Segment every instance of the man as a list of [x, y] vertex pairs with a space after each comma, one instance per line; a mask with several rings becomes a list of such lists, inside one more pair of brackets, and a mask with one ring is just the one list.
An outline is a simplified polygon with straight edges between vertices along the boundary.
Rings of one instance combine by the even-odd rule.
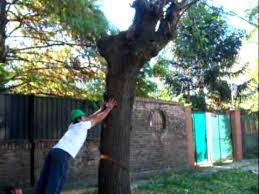
[[34, 189], [34, 194], [59, 194], [63, 186], [65, 179], [68, 166], [68, 161], [71, 157], [75, 158], [86, 139], [87, 135], [87, 130], [104, 120], [110, 112], [118, 103], [113, 99], [109, 99], [98, 111], [93, 114], [89, 116], [85, 116], [84, 112], [78, 109], [72, 110], [71, 115], [71, 122], [72, 122], [69, 126], [67, 131], [64, 135], [53, 148], [51, 148], [46, 157], [44, 165], [39, 179]]

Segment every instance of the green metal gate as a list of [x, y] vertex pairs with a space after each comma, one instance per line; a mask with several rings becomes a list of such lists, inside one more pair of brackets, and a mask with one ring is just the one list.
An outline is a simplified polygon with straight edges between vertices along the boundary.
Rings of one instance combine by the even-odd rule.
[[231, 158], [232, 158], [232, 146], [231, 135], [230, 116], [225, 114], [205, 113], [198, 112], [192, 114], [193, 126], [193, 133], [195, 153], [195, 162], [201, 162], [207, 159], [212, 162], [225, 160]]
[[226, 160], [227, 159], [232, 158], [232, 148], [231, 133], [230, 120], [230, 116], [225, 114], [206, 113], [207, 127], [207, 132], [208, 152], [208, 159], [213, 162], [218, 161]]
[[207, 149], [206, 136], [206, 120], [205, 113], [199, 112], [197, 112], [192, 114], [193, 128], [194, 150], [195, 148], [195, 161], [198, 162], [202, 162], [205, 160], [206, 160]]

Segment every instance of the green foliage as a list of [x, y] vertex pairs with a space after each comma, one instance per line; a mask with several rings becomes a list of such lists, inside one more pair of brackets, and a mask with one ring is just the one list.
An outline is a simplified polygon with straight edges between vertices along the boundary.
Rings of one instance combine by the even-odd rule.
[[246, 10], [247, 17], [249, 21], [257, 25], [258, 25], [258, 17], [257, 19], [259, 12], [259, 6], [257, 2], [257, 5], [250, 9]]
[[206, 111], [207, 109], [205, 97], [204, 93], [201, 91], [196, 95], [191, 96], [191, 99], [190, 100], [192, 105], [192, 109], [195, 111]]
[[259, 91], [258, 82], [259, 84], [258, 75], [258, 60], [255, 69], [250, 69], [247, 73], [247, 77], [248, 81], [241, 85], [237, 88], [236, 102], [235, 106], [236, 108], [240, 108], [247, 111], [252, 112], [258, 112], [258, 101], [259, 97], [258, 93]]
[[135, 93], [136, 96], [141, 97], [154, 98], [164, 100], [168, 100], [166, 101], [172, 100], [168, 91], [166, 88], [159, 88], [159, 84], [161, 85], [160, 81], [163, 76], [164, 78], [168, 71], [168, 61], [167, 61], [162, 58], [158, 57], [158, 59], [155, 64], [147, 63], [141, 69], [137, 79], [137, 85]]
[[152, 94], [152, 92], [156, 91], [157, 87], [157, 86], [155, 82], [151, 80], [151, 78], [154, 72], [154, 67], [153, 69], [149, 63], [146, 63], [140, 71], [140, 72], [137, 79], [137, 84], [136, 88], [135, 95], [139, 97], [153, 97]]
[[[243, 84], [239, 86], [238, 85], [237, 91], [235, 107], [238, 108], [251, 112], [258, 112], [259, 109], [258, 104], [258, 98], [259, 98], [258, 94], [259, 90], [258, 85], [258, 60], [258, 56], [255, 56], [255, 59], [249, 59], [250, 61], [250, 66], [248, 66], [249, 71], [247, 71], [245, 76], [247, 81]], [[255, 6], [250, 9], [246, 10], [248, 20], [253, 24], [254, 24], [254, 28], [251, 31], [247, 32], [247, 40], [245, 40], [251, 44], [255, 45], [255, 48], [259, 47], [258, 46], [258, 17], [259, 13], [258, 11], [259, 7], [257, 2]], [[248, 87], [243, 88], [244, 85]], [[258, 50], [257, 53], [258, 55]]]
[[[97, 1], [93, 0], [66, 0], [62, 1], [38, 0], [33, 1], [29, 0], [21, 0], [11, 2], [6, 12], [8, 23], [6, 31], [8, 40], [4, 46], [7, 48], [6, 62], [4, 65], [5, 72], [1, 69], [1, 75], [5, 73], [5, 83], [0, 85], [8, 92], [29, 94], [32, 93], [39, 95], [72, 96], [96, 100], [102, 98], [101, 92], [103, 92], [106, 64], [96, 51], [96, 41], [102, 33], [108, 30], [108, 23], [103, 14], [99, 9]], [[100, 90], [97, 92], [92, 87], [93, 85]]]
[[63, 1], [55, 0], [38, 0], [33, 2], [37, 5], [38, 3], [42, 7], [42, 11], [48, 15], [50, 22], [54, 22], [59, 21], [63, 28], [68, 31], [72, 33], [72, 34], [75, 39], [80, 38], [90, 41], [95, 41], [100, 37], [101, 33], [105, 32], [108, 28], [108, 23], [104, 15], [100, 10], [98, 4], [97, 6], [97, 1], [93, 0], [61, 0]]
[[0, 64], [0, 78], [2, 83], [6, 77], [8, 77], [9, 74], [7, 73], [9, 72], [4, 69], [4, 64]]
[[213, 100], [219, 100], [219, 102], [229, 101], [231, 96], [231, 90], [227, 81], [223, 80], [217, 80], [209, 86], [209, 90], [212, 91], [216, 92], [218, 94], [216, 95], [212, 95], [212, 98], [216, 98]]
[[191, 102], [194, 109], [203, 109], [206, 107], [204, 103], [209, 98], [211, 102], [208, 107], [213, 109], [222, 108], [222, 104], [230, 102], [231, 96], [230, 84], [224, 80], [229, 77], [232, 76], [231, 69], [236, 59], [240, 47], [243, 34], [239, 31], [235, 31], [231, 29], [223, 18], [223, 12], [221, 9], [213, 7], [207, 7], [207, 5], [201, 2], [189, 9], [185, 16], [183, 17], [177, 30], [177, 35], [175, 41], [175, 45], [172, 51], [176, 56], [169, 66], [170, 71], [165, 77], [165, 81], [172, 95], [177, 96], [181, 94], [186, 98], [187, 102]]
[[5, 71], [4, 64], [0, 64], [0, 92], [4, 91], [5, 89], [5, 85], [8, 81], [9, 76], [10, 78], [10, 74], [6, 69]]

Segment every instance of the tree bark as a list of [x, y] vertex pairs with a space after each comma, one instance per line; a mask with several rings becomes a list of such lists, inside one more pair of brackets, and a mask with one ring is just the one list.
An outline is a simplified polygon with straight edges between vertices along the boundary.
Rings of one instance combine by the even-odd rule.
[[106, 79], [106, 89], [108, 98], [114, 97], [118, 103], [118, 105], [110, 114], [104, 124], [101, 135], [100, 149], [101, 157], [99, 167], [99, 177], [98, 181], [99, 187], [99, 193], [106, 194], [126, 194], [130, 193], [129, 174], [130, 133], [131, 129], [131, 112], [134, 100], [134, 94], [138, 72], [140, 67], [138, 59], [130, 50], [129, 41], [126, 37], [126, 33], [121, 33], [119, 35], [102, 40], [99, 45], [99, 49], [101, 53], [106, 59], [108, 63], [108, 71]]
[[[105, 120], [101, 134], [100, 150], [101, 158], [100, 156], [98, 183], [98, 194], [130, 194], [130, 182], [129, 167], [130, 145], [131, 118], [136, 82], [139, 71], [144, 64], [158, 53], [174, 36], [177, 23], [182, 13], [193, 1], [185, 0], [178, 4], [176, 0], [169, 1], [169, 0], [164, 1], [158, 0], [150, 1], [134, 0], [132, 7], [136, 10], [133, 24], [128, 31], [121, 32], [117, 35], [104, 37], [98, 41], [98, 48], [101, 55], [106, 59], [108, 66], [108, 71], [106, 79], [106, 92], [108, 98], [116, 98], [118, 105]], [[155, 27], [160, 23], [158, 29]]]
[[6, 12], [6, 2], [5, 0], [1, 0], [0, 3], [0, 64], [3, 63], [5, 63], [6, 59], [5, 52], [5, 48], [6, 32], [6, 25], [7, 21]]

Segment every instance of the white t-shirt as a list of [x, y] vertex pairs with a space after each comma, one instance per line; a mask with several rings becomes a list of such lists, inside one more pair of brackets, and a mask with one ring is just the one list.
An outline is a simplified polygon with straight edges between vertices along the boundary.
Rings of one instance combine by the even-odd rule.
[[87, 136], [87, 131], [92, 127], [90, 121], [81, 121], [81, 122], [74, 124], [70, 124], [68, 128], [68, 129], [64, 135], [53, 148], [59, 148], [67, 152], [74, 158], [75, 158], [78, 153], [80, 149], [83, 145], [85, 141]]

